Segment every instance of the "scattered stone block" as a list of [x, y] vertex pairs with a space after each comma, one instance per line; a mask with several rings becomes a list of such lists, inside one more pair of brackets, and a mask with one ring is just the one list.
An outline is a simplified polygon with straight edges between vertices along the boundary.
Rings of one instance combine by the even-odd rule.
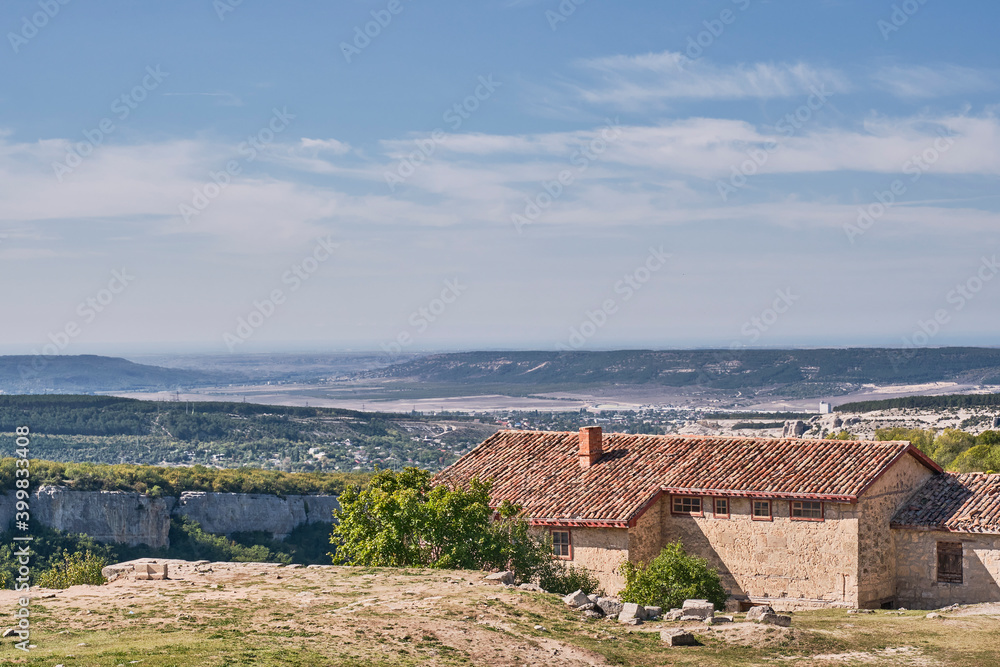
[[641, 621], [645, 619], [646, 615], [644, 607], [635, 603], [624, 603], [621, 611], [618, 616], [618, 620], [621, 622], [627, 622], [633, 620]]
[[683, 616], [683, 610], [675, 608], [663, 615], [664, 620], [675, 621], [680, 620]]
[[168, 579], [168, 565], [165, 563], [161, 564], [149, 563], [141, 563], [134, 566], [135, 580], [164, 580]]
[[760, 624], [773, 625], [784, 627], [791, 627], [791, 618], [790, 616], [774, 614], [773, 612], [768, 614], [764, 614], [760, 619]]
[[646, 619], [653, 619], [659, 617], [662, 613], [662, 607], [648, 606], [645, 609]]
[[606, 616], [612, 617], [616, 617], [623, 611], [623, 604], [615, 598], [607, 597], [602, 597], [598, 599], [597, 604]]
[[521, 590], [529, 591], [534, 592], [545, 592], [539, 585], [532, 583], [522, 583], [517, 588]]
[[709, 626], [713, 626], [733, 622], [733, 618], [729, 616], [714, 616], [705, 619], [704, 623]]
[[772, 607], [765, 605], [753, 606], [747, 613], [746, 618], [747, 621], [758, 622], [764, 615], [769, 614], [774, 615], [775, 611]]
[[512, 585], [514, 582], [514, 574], [510, 571], [502, 571], [485, 576], [486, 581], [499, 583], [506, 585]]
[[597, 603], [599, 599], [600, 599], [598, 595], [594, 594], [593, 594], [586, 595], [590, 601], [591, 602], [595, 604]]
[[944, 617], [940, 614], [935, 612], [931, 612], [926, 615], [926, 618], [931, 619], [935, 619], [942, 618]]
[[696, 620], [703, 620], [714, 615], [715, 609], [714, 604], [706, 600], [695, 600], [685, 600], [682, 606], [683, 616], [687, 616], [696, 617]]
[[579, 611], [594, 611], [598, 609], [597, 605], [591, 602], [589, 602], [576, 608]]
[[599, 619], [605, 617], [601, 613], [595, 610], [586, 610], [583, 614], [584, 617], [592, 619]]
[[580, 607], [590, 603], [589, 597], [580, 590], [578, 590], [562, 598], [564, 603], [572, 607]]
[[671, 629], [667, 630], [662, 630], [660, 634], [661, 640], [670, 646], [692, 646], [697, 645], [697, 641], [692, 633], [677, 629]]

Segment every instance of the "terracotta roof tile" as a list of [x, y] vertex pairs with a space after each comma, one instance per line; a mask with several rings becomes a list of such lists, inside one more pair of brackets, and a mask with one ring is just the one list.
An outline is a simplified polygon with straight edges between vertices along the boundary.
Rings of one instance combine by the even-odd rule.
[[913, 494], [893, 518], [892, 526], [944, 530], [956, 532], [981, 533], [1000, 533], [1000, 474], [969, 473], [961, 474], [949, 473], [935, 476]]
[[510, 500], [525, 507], [533, 521], [570, 523], [575, 521], [621, 525], [633, 519], [655, 495], [663, 491], [743, 496], [816, 497], [853, 502], [880, 474], [908, 451], [930, 468], [941, 470], [907, 442], [873, 442], [761, 438], [603, 434], [603, 456], [592, 468], [584, 469], [578, 464], [579, 433], [573, 432], [499, 431], [435, 477], [437, 483], [462, 485], [474, 476], [494, 479], [494, 501]]

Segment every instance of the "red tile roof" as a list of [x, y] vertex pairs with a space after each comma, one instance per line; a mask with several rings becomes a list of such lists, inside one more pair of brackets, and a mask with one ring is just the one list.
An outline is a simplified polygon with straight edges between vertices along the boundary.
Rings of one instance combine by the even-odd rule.
[[900, 527], [973, 533], [1000, 533], [1000, 474], [969, 473], [963, 474], [950, 474], [936, 475], [913, 494], [892, 520], [892, 527]]
[[762, 438], [603, 434], [603, 457], [586, 471], [578, 463], [579, 433], [571, 432], [504, 431], [496, 433], [435, 477], [435, 482], [461, 486], [474, 476], [494, 480], [493, 501], [509, 500], [524, 507], [534, 523], [624, 526], [635, 521], [661, 492], [781, 498], [820, 498], [832, 501], [855, 502], [860, 494], [903, 455], [911, 454], [935, 472], [941, 469], [910, 443]]

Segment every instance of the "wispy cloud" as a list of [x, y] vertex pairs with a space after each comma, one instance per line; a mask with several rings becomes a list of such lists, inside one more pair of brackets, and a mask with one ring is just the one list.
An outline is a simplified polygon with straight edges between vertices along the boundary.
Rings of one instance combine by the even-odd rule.
[[812, 87], [823, 84], [833, 92], [847, 92], [851, 87], [847, 77], [838, 70], [816, 67], [803, 63], [755, 63], [724, 66], [715, 65], [704, 59], [693, 61], [682, 54], [667, 51], [633, 56], [620, 55], [584, 60], [580, 64], [598, 80], [590, 84], [577, 84], [575, 88], [578, 95], [589, 103], [635, 109], [652, 104], [663, 104], [673, 100], [724, 100], [790, 97], [809, 93]]
[[990, 92], [996, 90], [1000, 76], [997, 72], [951, 65], [939, 65], [937, 66], [887, 66], [879, 68], [871, 77], [877, 85], [895, 96], [908, 99], [921, 99]]

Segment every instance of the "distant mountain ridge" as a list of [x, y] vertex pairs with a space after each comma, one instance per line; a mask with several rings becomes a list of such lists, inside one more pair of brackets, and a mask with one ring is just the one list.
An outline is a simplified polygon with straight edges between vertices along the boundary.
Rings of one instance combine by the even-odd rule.
[[360, 377], [406, 380], [421, 382], [486, 387], [491, 384], [506, 386], [591, 387], [602, 385], [657, 385], [681, 388], [702, 387], [725, 390], [756, 389], [783, 385], [876, 384], [906, 384], [944, 381], [995, 382], [1000, 372], [1000, 349], [955, 347], [910, 349], [872, 348], [779, 350], [651, 350], [548, 352], [472, 352], [436, 354], [360, 374]]
[[217, 375], [189, 370], [179, 370], [139, 364], [121, 358], [92, 355], [21, 355], [17, 356], [0, 356], [0, 391], [16, 394], [31, 393], [83, 393], [97, 391], [121, 391], [164, 390], [208, 384], [224, 380]]

